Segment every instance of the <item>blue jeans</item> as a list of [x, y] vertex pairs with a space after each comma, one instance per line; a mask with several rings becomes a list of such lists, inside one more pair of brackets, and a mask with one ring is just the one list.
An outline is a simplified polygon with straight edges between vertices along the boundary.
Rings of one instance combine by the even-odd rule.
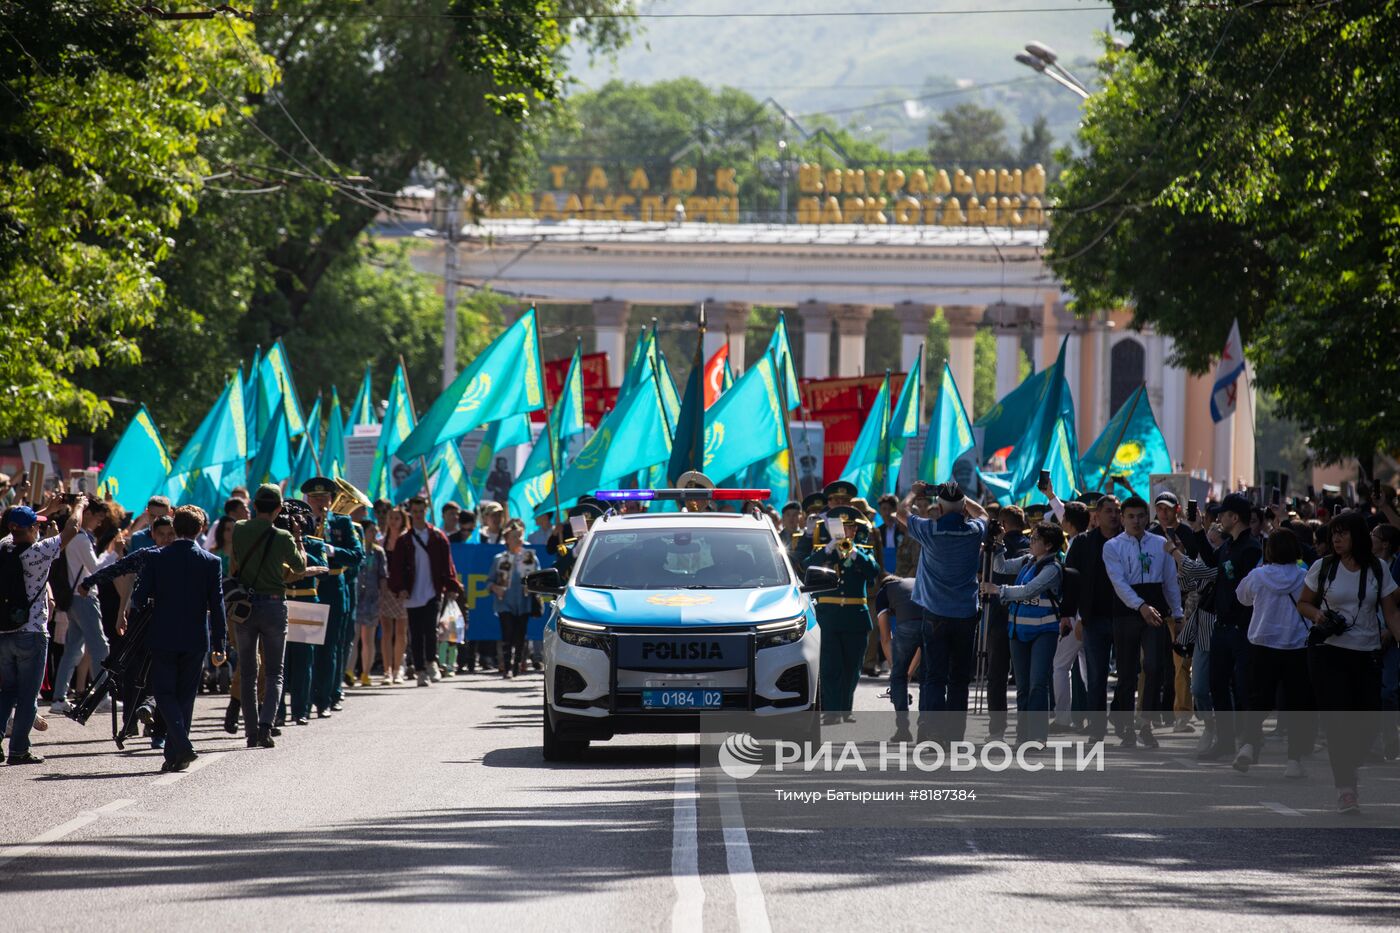
[[1208, 715], [1213, 708], [1210, 690], [1210, 663], [1211, 653], [1208, 645], [1197, 642], [1194, 646], [1191, 659], [1192, 663], [1190, 689], [1195, 710], [1205, 722], [1211, 719]]
[[925, 612], [922, 630], [923, 663], [919, 702], [919, 712], [937, 712], [947, 714], [937, 718], [936, 737], [943, 741], [962, 741], [965, 736], [969, 689], [975, 663], [975, 635], [979, 619], [976, 615], [963, 618], [950, 618]]
[[45, 671], [48, 649], [48, 639], [45, 633], [34, 632], [0, 633], [0, 734], [13, 711], [14, 719], [9, 755], [13, 757], [27, 753], [30, 748], [30, 734], [37, 711], [36, 706]]
[[101, 672], [101, 665], [108, 655], [109, 650], [102, 624], [101, 611], [97, 595], [94, 591], [86, 598], [74, 593], [67, 615], [69, 621], [63, 653], [54, 681], [54, 702], [60, 702], [66, 696], [74, 673], [80, 661], [85, 645], [89, 656], [93, 679]]
[[908, 669], [917, 650], [921, 647], [923, 636], [921, 626], [913, 624], [897, 625], [891, 639], [890, 676], [889, 680], [891, 701], [896, 712], [907, 712], [909, 708], [909, 682]]
[[1084, 648], [1087, 669], [1084, 673], [1090, 740], [1103, 740], [1107, 731], [1107, 689], [1110, 654], [1113, 644], [1113, 623], [1110, 617], [1083, 618]]
[[1017, 687], [1017, 742], [1035, 741], [1043, 743], [1048, 739], [1049, 711], [1051, 704], [1051, 681], [1053, 665], [1058, 639], [1058, 631], [1054, 629], [1040, 633], [1028, 641], [1017, 638], [1010, 638], [1010, 649]]

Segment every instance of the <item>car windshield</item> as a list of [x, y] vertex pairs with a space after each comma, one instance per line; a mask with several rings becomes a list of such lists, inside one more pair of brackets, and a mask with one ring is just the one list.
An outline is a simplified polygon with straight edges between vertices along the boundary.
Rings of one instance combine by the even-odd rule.
[[711, 589], [759, 588], [790, 584], [786, 562], [771, 534], [757, 528], [697, 528], [597, 530], [574, 580], [576, 586], [644, 590], [684, 588]]

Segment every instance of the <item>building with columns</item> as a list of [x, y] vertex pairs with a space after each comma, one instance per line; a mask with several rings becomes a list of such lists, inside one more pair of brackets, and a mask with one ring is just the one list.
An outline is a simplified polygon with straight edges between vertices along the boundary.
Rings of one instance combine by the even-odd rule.
[[[987, 328], [997, 337], [996, 395], [1001, 398], [1018, 383], [1020, 350], [1026, 349], [1036, 370], [1052, 362], [1063, 337], [1082, 451], [1139, 383], [1144, 384], [1173, 458], [1185, 471], [1204, 471], [1215, 479], [1248, 480], [1254, 475], [1252, 404], [1243, 401], [1235, 416], [1216, 426], [1209, 416], [1210, 376], [1193, 376], [1169, 364], [1172, 341], [1149, 330], [1133, 331], [1130, 312], [1117, 310], [1079, 318], [1066, 311], [1069, 296], [1043, 261], [1044, 230], [1024, 228], [850, 225], [778, 225], [514, 220], [493, 220], [463, 230], [458, 272], [464, 285], [485, 285], [538, 306], [591, 304], [596, 350], [608, 352], [612, 384], [620, 382], [627, 355], [626, 336], [631, 305], [706, 305], [709, 326], [704, 352], [713, 353], [731, 333], [743, 333], [754, 305], [786, 308], [803, 377], [859, 376], [864, 364], [867, 333], [875, 308], [891, 308], [900, 324], [901, 367], [908, 372], [940, 307], [949, 327], [949, 366], [968, 408], [974, 403], [974, 344], [977, 330]], [[745, 368], [743, 341], [731, 343], [731, 364], [737, 372]]]

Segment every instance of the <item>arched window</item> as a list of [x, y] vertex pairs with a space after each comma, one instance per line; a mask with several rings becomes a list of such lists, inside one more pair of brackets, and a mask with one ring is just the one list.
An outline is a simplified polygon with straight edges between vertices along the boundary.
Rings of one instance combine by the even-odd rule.
[[1142, 343], [1132, 338], [1123, 338], [1113, 345], [1110, 354], [1110, 406], [1109, 417], [1113, 416], [1143, 382], [1145, 377], [1145, 350]]

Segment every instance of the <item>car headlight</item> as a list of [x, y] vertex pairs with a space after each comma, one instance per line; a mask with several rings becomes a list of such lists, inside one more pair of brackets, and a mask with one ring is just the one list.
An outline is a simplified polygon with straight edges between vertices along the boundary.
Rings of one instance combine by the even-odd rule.
[[807, 627], [807, 619], [805, 615], [791, 619], [763, 624], [756, 626], [757, 644], [758, 649], [774, 647], [791, 644], [801, 639], [805, 634]]
[[604, 651], [608, 650], [607, 630], [605, 626], [560, 618], [558, 622], [557, 628], [560, 639], [567, 644], [578, 647]]

